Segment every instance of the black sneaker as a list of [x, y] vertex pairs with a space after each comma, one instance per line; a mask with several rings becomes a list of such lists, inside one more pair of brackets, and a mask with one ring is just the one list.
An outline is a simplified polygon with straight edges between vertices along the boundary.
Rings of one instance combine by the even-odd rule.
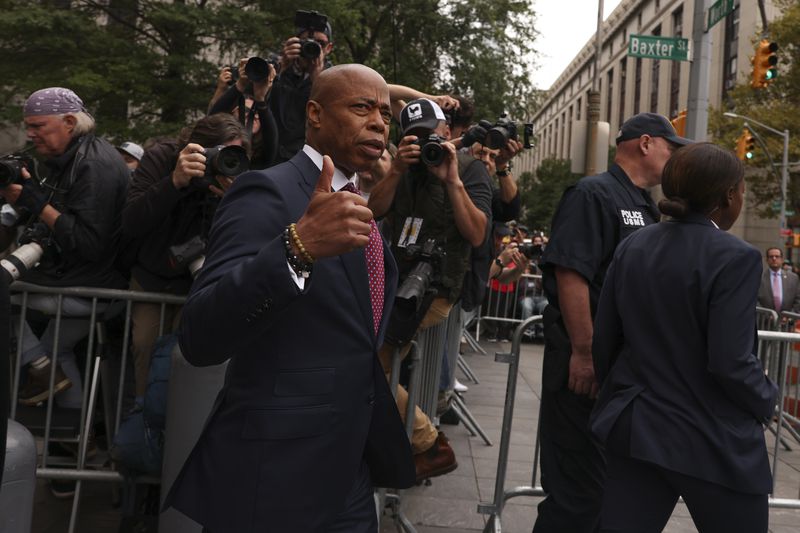
[[71, 498], [75, 495], [76, 487], [76, 481], [72, 480], [64, 480], [50, 479], [50, 486], [51, 492], [56, 498], [63, 499]]
[[[27, 380], [24, 387], [20, 390], [18, 395], [19, 403], [28, 406], [34, 406], [46, 400], [52, 395], [49, 386], [51, 367], [51, 361], [48, 357], [46, 364], [37, 370], [33, 365], [29, 365]], [[56, 394], [68, 389], [72, 386], [72, 382], [67, 377], [59, 365], [56, 366], [54, 385], [52, 393]]]

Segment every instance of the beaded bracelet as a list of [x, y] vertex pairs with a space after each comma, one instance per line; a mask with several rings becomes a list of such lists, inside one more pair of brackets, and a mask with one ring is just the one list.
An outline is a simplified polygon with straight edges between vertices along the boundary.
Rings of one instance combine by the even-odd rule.
[[294, 254], [289, 226], [287, 226], [283, 233], [283, 241], [286, 252], [287, 261], [295, 274], [303, 278], [308, 278], [312, 272], [312, 265], [302, 261]]
[[299, 251], [305, 262], [310, 264], [314, 262], [314, 258], [308, 253], [298, 235], [296, 231], [296, 224], [292, 222], [288, 227], [292, 241], [294, 245]]

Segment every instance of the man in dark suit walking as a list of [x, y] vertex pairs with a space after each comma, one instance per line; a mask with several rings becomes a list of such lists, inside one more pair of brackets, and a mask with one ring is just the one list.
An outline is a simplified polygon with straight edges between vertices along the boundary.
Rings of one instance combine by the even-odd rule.
[[766, 256], [768, 268], [763, 271], [758, 296], [758, 302], [759, 306], [774, 310], [779, 313], [786, 311], [796, 312], [800, 307], [800, 292], [797, 287], [800, 281], [796, 274], [783, 268], [783, 258], [782, 251], [776, 247], [766, 249]]
[[316, 80], [306, 110], [306, 147], [288, 162], [269, 169], [239, 176], [220, 204], [212, 231], [205, 266], [195, 283], [183, 312], [180, 340], [183, 353], [192, 364], [204, 366], [230, 359], [225, 383], [200, 438], [166, 500], [212, 533], [279, 532], [374, 532], [378, 529], [371, 484], [403, 488], [414, 483], [415, 474], [409, 444], [377, 358], [389, 314], [386, 305], [393, 301], [398, 271], [362, 197], [351, 190], [355, 172], [369, 169], [385, 150], [391, 114], [388, 87], [379, 73], [361, 65], [343, 65], [324, 70]]

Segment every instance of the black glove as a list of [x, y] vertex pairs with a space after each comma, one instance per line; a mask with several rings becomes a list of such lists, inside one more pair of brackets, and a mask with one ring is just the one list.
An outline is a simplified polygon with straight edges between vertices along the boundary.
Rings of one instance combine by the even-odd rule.
[[23, 183], [21, 192], [16, 202], [15, 207], [21, 207], [25, 208], [30, 212], [32, 216], [38, 216], [47, 204], [48, 200], [47, 195], [34, 179], [25, 179]]

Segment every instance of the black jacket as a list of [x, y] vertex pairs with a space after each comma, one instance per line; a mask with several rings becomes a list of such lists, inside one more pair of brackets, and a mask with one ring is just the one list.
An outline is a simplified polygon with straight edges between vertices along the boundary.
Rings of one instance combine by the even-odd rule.
[[54, 244], [46, 247], [40, 265], [23, 276], [23, 281], [45, 286], [87, 286], [105, 288], [125, 288], [127, 283], [123, 276], [115, 270], [114, 264], [120, 232], [120, 217], [129, 181], [129, 171], [116, 149], [106, 141], [89, 134], [74, 139], [65, 153], [44, 162], [50, 172], [47, 182], [55, 187], [49, 204], [62, 213], [56, 221], [52, 236]]
[[[253, 121], [253, 115], [258, 114], [260, 122], [260, 129], [258, 133], [252, 136], [251, 142], [253, 151], [249, 166], [250, 170], [260, 170], [272, 166], [275, 162], [278, 149], [278, 134], [277, 125], [273, 116], [265, 102], [255, 102], [252, 109], [246, 118], [247, 122]], [[232, 85], [215, 103], [209, 111], [209, 115], [217, 113], [230, 113], [235, 106], [240, 106], [240, 113], [244, 112], [244, 95], [237, 89], [236, 85]], [[245, 121], [240, 118], [241, 122], [246, 125]]]
[[197, 235], [206, 238], [218, 200], [209, 192], [189, 187], [179, 190], [174, 187], [171, 176], [177, 162], [179, 151], [176, 141], [166, 141], [157, 144], [145, 152], [137, 169], [134, 174], [122, 214], [122, 229], [125, 237], [134, 241], [132, 245], [137, 247], [135, 263], [132, 268], [132, 274], [145, 290], [181, 294], [187, 293], [192, 281], [187, 268], [175, 268], [170, 265], [168, 250], [172, 246], [184, 243]]

